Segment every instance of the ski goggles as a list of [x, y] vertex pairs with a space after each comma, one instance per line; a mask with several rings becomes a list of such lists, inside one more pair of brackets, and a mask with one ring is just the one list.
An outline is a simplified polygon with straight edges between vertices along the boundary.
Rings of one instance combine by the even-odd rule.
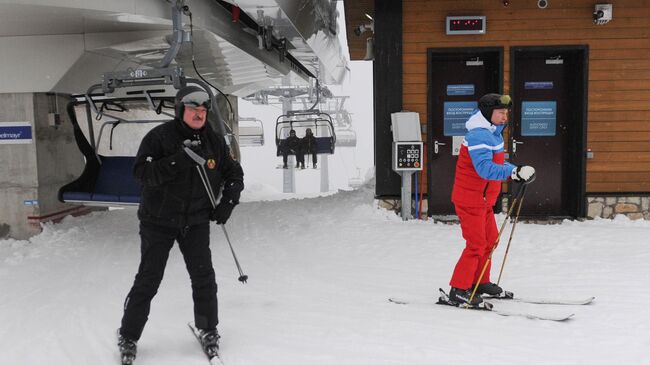
[[210, 98], [207, 92], [203, 91], [195, 91], [188, 94], [183, 97], [180, 101], [182, 104], [191, 106], [196, 107], [203, 107], [210, 110]]

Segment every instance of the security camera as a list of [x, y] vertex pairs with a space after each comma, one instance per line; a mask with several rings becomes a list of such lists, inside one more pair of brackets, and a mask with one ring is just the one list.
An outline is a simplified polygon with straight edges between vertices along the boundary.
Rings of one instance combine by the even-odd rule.
[[543, 9], [547, 8], [548, 4], [548, 1], [546, 0], [538, 0], [537, 4], [538, 8]]
[[604, 12], [601, 10], [597, 10], [593, 12], [593, 18], [594, 22], [596, 22], [600, 19], [604, 17]]
[[593, 22], [598, 25], [603, 25], [607, 23], [612, 20], [612, 14], [613, 8], [612, 4], [596, 4], [593, 14]]

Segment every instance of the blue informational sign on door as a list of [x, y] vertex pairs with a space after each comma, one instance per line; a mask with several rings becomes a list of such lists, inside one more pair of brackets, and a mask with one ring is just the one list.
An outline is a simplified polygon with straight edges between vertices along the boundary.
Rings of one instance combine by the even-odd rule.
[[474, 95], [475, 91], [475, 89], [474, 84], [449, 84], [451, 85], [447, 85], [447, 95], [449, 96], [470, 95]]
[[463, 136], [466, 134], [465, 123], [473, 113], [473, 111], [477, 108], [478, 104], [475, 100], [468, 102], [444, 102], [443, 112], [444, 114], [444, 136]]
[[556, 124], [557, 108], [556, 101], [522, 101], [521, 132], [522, 136], [556, 136]]
[[549, 89], [553, 89], [553, 81], [540, 81], [536, 82], [525, 82], [525, 89], [529, 90], [534, 89], [544, 89], [548, 90]]

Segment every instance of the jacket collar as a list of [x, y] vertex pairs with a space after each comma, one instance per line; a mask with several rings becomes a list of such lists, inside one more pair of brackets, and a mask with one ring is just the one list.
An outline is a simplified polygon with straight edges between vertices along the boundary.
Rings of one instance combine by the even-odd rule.
[[201, 135], [205, 130], [208, 122], [206, 120], [206, 123], [201, 129], [197, 130], [195, 130], [191, 128], [183, 121], [179, 119], [175, 119], [176, 125], [176, 127], [180, 134], [185, 138], [189, 138], [196, 139], [195, 136]]
[[505, 125], [496, 126], [488, 121], [482, 114], [478, 109], [468, 120], [465, 124], [465, 126], [468, 131], [479, 128], [487, 129], [493, 134], [497, 133], [501, 133], [505, 127]]

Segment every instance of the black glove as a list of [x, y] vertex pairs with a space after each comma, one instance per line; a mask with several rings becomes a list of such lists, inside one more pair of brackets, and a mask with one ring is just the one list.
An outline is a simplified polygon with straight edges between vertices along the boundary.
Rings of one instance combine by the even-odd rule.
[[229, 200], [223, 200], [223, 198], [212, 212], [211, 211], [210, 220], [214, 221], [218, 224], [225, 224], [230, 217], [234, 208], [237, 205], [233, 201]]
[[222, 193], [222, 197], [229, 201], [238, 202], [240, 198], [241, 192], [244, 188], [243, 180], [230, 180], [224, 183], [224, 187]]

